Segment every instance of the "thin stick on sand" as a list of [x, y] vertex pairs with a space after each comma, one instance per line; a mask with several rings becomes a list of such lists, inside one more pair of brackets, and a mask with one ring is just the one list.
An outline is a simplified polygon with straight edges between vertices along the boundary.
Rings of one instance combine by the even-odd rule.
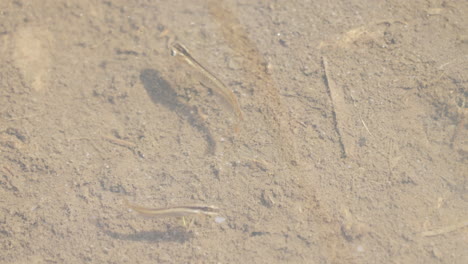
[[422, 232], [421, 235], [425, 237], [436, 236], [455, 231], [455, 230], [463, 228], [468, 226], [468, 221], [467, 221], [460, 223], [444, 227], [443, 228], [429, 231]]
[[346, 146], [345, 145], [342, 132], [340, 128], [343, 125], [344, 121], [345, 110], [344, 95], [342, 90], [337, 88], [334, 81], [331, 77], [329, 71], [328, 63], [326, 57], [322, 57], [323, 69], [324, 67], [326, 85], [328, 89], [330, 97], [332, 102], [333, 108], [334, 126], [339, 138], [339, 142], [341, 150], [342, 158], [346, 158], [347, 156]]

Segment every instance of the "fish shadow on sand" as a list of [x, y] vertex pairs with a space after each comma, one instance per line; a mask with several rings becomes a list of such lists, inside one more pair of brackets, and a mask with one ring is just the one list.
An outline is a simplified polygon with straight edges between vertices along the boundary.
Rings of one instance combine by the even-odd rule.
[[150, 242], [154, 243], [165, 242], [173, 242], [184, 243], [189, 240], [193, 237], [193, 233], [187, 231], [183, 227], [179, 228], [170, 229], [167, 231], [142, 231], [134, 233], [130, 233], [128, 234], [110, 231], [108, 230], [104, 230], [105, 234], [115, 239], [142, 242]]
[[144, 87], [153, 103], [161, 105], [176, 113], [179, 116], [188, 121], [190, 125], [198, 130], [203, 136], [207, 142], [207, 154], [214, 154], [216, 149], [216, 144], [210, 131], [202, 119], [197, 113], [197, 109], [180, 101], [176, 92], [168, 82], [163, 78], [159, 72], [153, 69], [145, 69], [140, 72], [140, 79]]
[[187, 228], [179, 227], [168, 227], [166, 231], [153, 230], [149, 231], [130, 232], [128, 233], [118, 232], [110, 230], [111, 228], [108, 223], [101, 219], [98, 219], [91, 222], [106, 235], [114, 239], [120, 240], [142, 242], [158, 243], [167, 242], [171, 242], [184, 243], [188, 241], [193, 238], [193, 232], [187, 230]]

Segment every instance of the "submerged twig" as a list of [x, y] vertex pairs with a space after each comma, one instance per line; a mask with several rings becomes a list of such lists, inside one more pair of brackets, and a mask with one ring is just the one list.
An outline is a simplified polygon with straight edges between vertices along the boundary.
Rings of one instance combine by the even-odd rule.
[[343, 124], [344, 114], [346, 112], [344, 108], [344, 96], [342, 91], [336, 87], [335, 83], [331, 76], [329, 72], [328, 63], [326, 57], [322, 57], [322, 63], [324, 70], [324, 75], [327, 88], [332, 102], [333, 110], [334, 123], [335, 129], [338, 135], [342, 158], [346, 158], [347, 156], [346, 146], [344, 141], [342, 132], [340, 128]]
[[125, 140], [117, 138], [107, 135], [102, 135], [102, 138], [114, 144], [125, 147], [132, 149], [136, 147], [136, 144], [132, 142]]
[[444, 227], [440, 229], [422, 232], [421, 235], [425, 237], [435, 236], [440, 235], [447, 233], [449, 233], [461, 228], [467, 227], [468, 225], [468, 221], [467, 221]]

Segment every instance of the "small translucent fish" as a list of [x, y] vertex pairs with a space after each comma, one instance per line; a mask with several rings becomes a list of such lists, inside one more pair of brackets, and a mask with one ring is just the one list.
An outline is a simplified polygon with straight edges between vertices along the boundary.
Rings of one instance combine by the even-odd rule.
[[181, 44], [176, 42], [171, 45], [172, 51], [173, 56], [181, 55], [185, 61], [191, 66], [200, 72], [209, 80], [213, 83], [215, 87], [215, 91], [221, 95], [229, 104], [232, 108], [236, 115], [238, 121], [243, 121], [243, 116], [237, 98], [234, 94], [224, 83], [192, 57], [186, 48]]
[[181, 217], [197, 215], [203, 215], [216, 216], [219, 210], [217, 207], [209, 205], [200, 205], [180, 206], [164, 208], [148, 208], [130, 204], [127, 200], [124, 200], [125, 205], [134, 211], [144, 216], [151, 217]]

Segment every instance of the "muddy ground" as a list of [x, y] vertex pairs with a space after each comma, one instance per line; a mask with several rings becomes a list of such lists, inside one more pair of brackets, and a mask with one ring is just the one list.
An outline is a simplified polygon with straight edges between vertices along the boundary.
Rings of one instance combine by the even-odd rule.
[[[0, 263], [468, 263], [468, 196], [467, 161], [468, 5], [466, 1], [380, 1], [364, 0], [342, 1], [256, 1], [245, 0], [205, 1], [92, 1], [0, 1]], [[154, 208], [198, 204], [219, 206], [219, 218], [201, 215], [185, 218], [146, 218], [126, 207], [124, 201], [137, 205]], [[181, 56], [170, 56], [172, 43], [181, 43], [207, 72]], [[237, 97], [243, 116], [236, 114], [234, 103], [222, 96], [223, 92]]]

